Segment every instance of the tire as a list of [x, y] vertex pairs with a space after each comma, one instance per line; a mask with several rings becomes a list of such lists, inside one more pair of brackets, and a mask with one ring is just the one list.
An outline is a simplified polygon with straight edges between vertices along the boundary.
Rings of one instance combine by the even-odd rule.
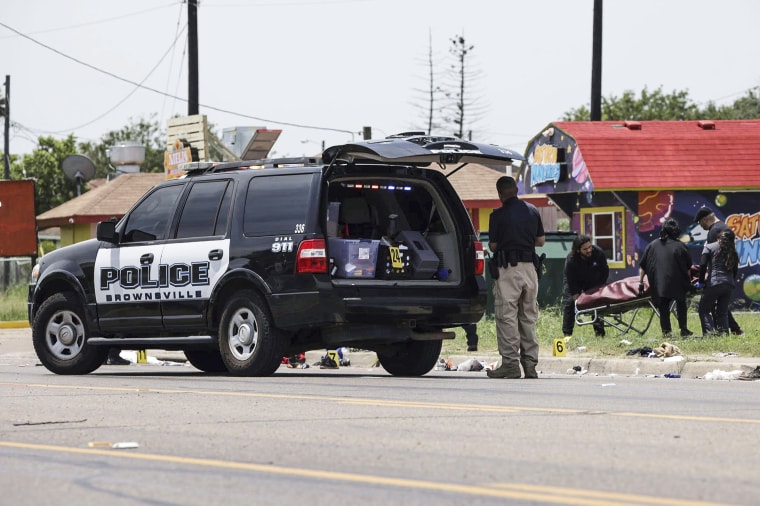
[[82, 305], [74, 293], [64, 292], [54, 294], [43, 302], [34, 319], [32, 327], [32, 338], [35, 351], [42, 364], [53, 373], [64, 375], [80, 375], [92, 372], [102, 365], [108, 355], [108, 347], [87, 345], [89, 335]]
[[252, 290], [243, 290], [224, 303], [226, 307], [222, 315], [218, 336], [221, 357], [229, 373], [238, 376], [268, 376], [274, 373], [280, 365], [287, 350], [287, 343], [282, 333], [275, 328], [267, 307], [261, 296]]
[[213, 373], [227, 372], [227, 368], [219, 352], [214, 350], [185, 350], [184, 353], [188, 361], [196, 368], [204, 372]]
[[428, 340], [424, 341], [413, 341], [394, 346], [391, 350], [387, 349], [377, 353], [380, 364], [387, 372], [395, 376], [421, 376], [433, 369], [440, 355], [442, 344], [442, 340]]

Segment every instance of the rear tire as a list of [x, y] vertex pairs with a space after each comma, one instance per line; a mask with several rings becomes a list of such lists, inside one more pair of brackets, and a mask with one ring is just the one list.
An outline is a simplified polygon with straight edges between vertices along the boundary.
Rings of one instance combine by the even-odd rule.
[[387, 372], [395, 376], [421, 376], [433, 369], [440, 355], [442, 344], [442, 340], [430, 340], [428, 341], [413, 341], [393, 346], [377, 353], [378, 358], [381, 365]]
[[218, 350], [195, 350], [185, 350], [184, 353], [188, 361], [196, 368], [204, 372], [213, 373], [227, 372], [227, 368]]
[[257, 292], [250, 290], [243, 290], [224, 303], [225, 309], [222, 315], [218, 335], [221, 357], [227, 369], [231, 374], [239, 376], [268, 376], [274, 373], [281, 364], [283, 356], [287, 353], [288, 344], [283, 333], [274, 327], [272, 318], [263, 299]]
[[91, 346], [86, 343], [89, 335], [82, 305], [75, 294], [71, 292], [55, 293], [43, 302], [33, 321], [32, 328], [32, 340], [35, 351], [42, 364], [53, 373], [64, 375], [79, 375], [91, 373], [102, 365], [108, 355], [108, 346]]

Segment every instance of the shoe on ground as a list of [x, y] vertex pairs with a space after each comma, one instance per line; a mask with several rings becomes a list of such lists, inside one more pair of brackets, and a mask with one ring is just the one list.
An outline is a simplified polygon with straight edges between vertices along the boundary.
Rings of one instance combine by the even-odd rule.
[[681, 337], [689, 337], [694, 335], [694, 332], [693, 332], [688, 329], [685, 329], [681, 331]]
[[338, 369], [338, 364], [328, 355], [326, 355], [321, 358], [319, 366], [320, 366], [320, 369]]
[[487, 376], [490, 378], [521, 379], [521, 373], [519, 364], [506, 364], [502, 363], [499, 367], [493, 370], [487, 371]]
[[530, 363], [522, 363], [524, 374], [524, 379], [537, 379], [538, 375], [534, 364]]
[[128, 360], [122, 358], [117, 350], [116, 352], [110, 352], [106, 361], [106, 365], [129, 365], [132, 363]]
[[729, 332], [733, 335], [740, 336], [744, 335], [744, 333], [741, 329], [737, 329], [739, 330]]
[[478, 351], [478, 349], [476, 345], [468, 345], [467, 347], [467, 351], [469, 352], [473, 352]]

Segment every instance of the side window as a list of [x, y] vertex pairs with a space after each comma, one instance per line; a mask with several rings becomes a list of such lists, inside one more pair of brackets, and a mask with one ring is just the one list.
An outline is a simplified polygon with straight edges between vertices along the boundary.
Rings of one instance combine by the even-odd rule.
[[292, 175], [253, 177], [249, 183], [245, 205], [244, 226], [244, 235], [249, 236], [262, 236], [284, 234], [304, 233], [311, 200], [310, 196], [314, 174], [297, 174]]
[[184, 185], [173, 185], [160, 188], [151, 193], [133, 209], [128, 218], [122, 236], [122, 243], [143, 242], [148, 241], [161, 240], [165, 238], [170, 222], [175, 210], [178, 199], [184, 189]]
[[609, 266], [613, 268], [625, 268], [625, 240], [624, 236], [625, 226], [624, 219], [625, 213], [623, 208], [611, 208], [596, 208], [581, 210], [582, 233], [588, 235], [592, 238], [592, 242], [603, 250], [607, 257]]
[[[229, 212], [229, 203], [225, 207], [222, 203], [229, 183], [228, 179], [217, 181], [197, 182], [191, 187], [178, 224], [176, 238], [187, 238], [212, 236], [216, 234], [216, 225], [222, 211]], [[220, 227], [220, 234], [226, 230], [226, 216], [224, 222], [224, 227]]]

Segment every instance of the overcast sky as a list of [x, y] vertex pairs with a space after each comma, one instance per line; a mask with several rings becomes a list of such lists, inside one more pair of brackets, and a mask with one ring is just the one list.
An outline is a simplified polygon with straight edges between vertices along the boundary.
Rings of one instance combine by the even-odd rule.
[[[370, 125], [376, 138], [427, 125], [422, 110], [428, 75], [427, 56], [432, 47], [435, 71], [442, 73], [451, 65], [450, 39], [461, 34], [473, 48], [470, 63], [478, 74], [470, 83], [480, 109], [473, 129], [473, 139], [523, 151], [530, 138], [571, 109], [590, 104], [593, 0], [199, 0], [199, 109], [217, 129], [239, 126], [259, 126], [284, 130], [272, 153], [277, 156], [313, 155], [326, 146], [361, 138], [362, 127]], [[187, 6], [178, 0], [1, 0], [0, 21], [0, 80], [11, 75], [11, 154], [30, 153], [40, 135], [63, 137], [72, 132], [78, 140], [98, 141], [106, 132], [124, 127], [133, 119], [158, 119], [164, 128], [168, 117], [187, 114]], [[607, 0], [604, 4], [602, 94], [620, 96], [624, 91], [662, 88], [665, 93], [685, 89], [696, 103], [729, 104], [760, 83], [760, 0]]]

